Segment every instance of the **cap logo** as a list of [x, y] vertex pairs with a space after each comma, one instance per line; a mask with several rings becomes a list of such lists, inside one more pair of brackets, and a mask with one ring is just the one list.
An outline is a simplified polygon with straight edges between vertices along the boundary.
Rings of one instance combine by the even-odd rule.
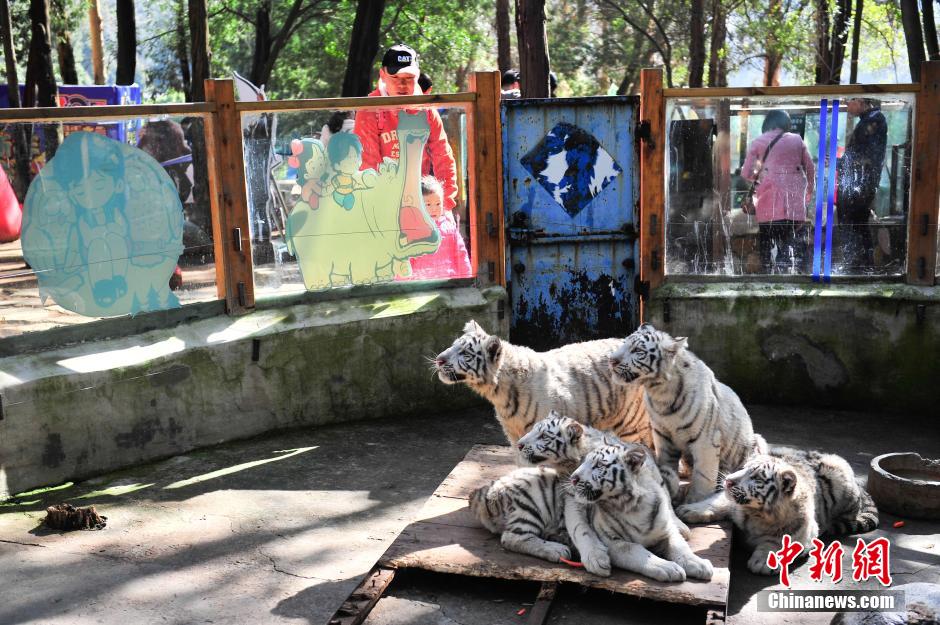
[[411, 61], [411, 56], [409, 55], [400, 55], [396, 58], [399, 62], [410, 63]]

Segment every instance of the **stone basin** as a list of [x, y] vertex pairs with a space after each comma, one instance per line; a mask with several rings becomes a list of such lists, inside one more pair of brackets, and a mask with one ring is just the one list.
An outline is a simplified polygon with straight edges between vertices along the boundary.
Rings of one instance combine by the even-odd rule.
[[877, 505], [879, 510], [903, 517], [936, 520], [940, 520], [940, 459], [926, 459], [915, 453], [889, 453], [875, 457], [871, 462], [868, 480], [868, 490]]

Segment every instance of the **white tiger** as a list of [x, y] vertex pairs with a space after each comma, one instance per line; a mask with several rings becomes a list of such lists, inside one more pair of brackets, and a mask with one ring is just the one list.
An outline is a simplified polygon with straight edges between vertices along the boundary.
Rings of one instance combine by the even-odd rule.
[[536, 468], [521, 468], [478, 489], [471, 495], [469, 505], [471, 510], [488, 530], [501, 536], [501, 545], [508, 550], [530, 555], [554, 562], [571, 557], [570, 540], [564, 526], [565, 483], [552, 468], [540, 467]]
[[[606, 445], [624, 445], [622, 441], [610, 432], [604, 432], [577, 422], [569, 417], [561, 415], [552, 410], [546, 418], [536, 422], [528, 433], [519, 439], [517, 447], [523, 461], [530, 464], [548, 466], [558, 471], [560, 475], [568, 476], [578, 467], [589, 452]], [[690, 531], [683, 521], [676, 518], [676, 523], [683, 537], [689, 539]], [[665, 484], [655, 465], [652, 469], [660, 485], [665, 489]]]
[[[657, 457], [657, 463], [674, 501], [678, 500], [679, 486], [677, 467], [680, 456], [686, 456], [692, 466], [691, 485], [685, 501], [690, 504], [708, 499], [715, 500], [719, 476], [738, 469], [752, 453], [766, 451], [766, 443], [760, 435], [754, 433], [749, 415], [735, 392], [717, 380], [709, 367], [687, 349], [687, 338], [681, 337], [675, 339], [645, 323], [627, 338], [610, 357], [610, 367], [616, 381], [625, 384], [639, 383], [645, 390], [647, 410], [651, 421]], [[688, 521], [686, 506], [680, 506], [675, 510], [680, 517]]]
[[787, 534], [807, 547], [821, 534], [866, 533], [878, 526], [878, 511], [869, 494], [856, 483], [853, 471], [847, 461], [837, 455], [776, 446], [767, 454], [755, 455], [738, 471], [727, 476], [724, 483], [725, 498], [735, 525], [742, 530], [748, 543], [754, 550], [747, 565], [752, 572], [769, 575], [774, 572], [766, 564], [768, 552], [780, 548], [783, 535]]
[[515, 444], [528, 430], [535, 421], [554, 409], [602, 430], [610, 430], [622, 439], [652, 445], [650, 426], [643, 400], [643, 389], [636, 385], [620, 386], [613, 383], [607, 364], [607, 357], [620, 341], [616, 339], [604, 339], [573, 344], [546, 352], [537, 352], [525, 347], [513, 345], [495, 336], [489, 335], [472, 319], [464, 328], [463, 333], [450, 347], [439, 354], [434, 363], [439, 379], [446, 384], [464, 383], [493, 404], [497, 418], [511, 444]]
[[591, 550], [591, 546], [583, 544], [592, 534], [606, 547], [610, 562], [620, 568], [639, 573], [660, 581], [682, 581], [689, 577], [710, 580], [713, 574], [713, 567], [710, 562], [695, 555], [681, 535], [670, 505], [669, 494], [661, 484], [654, 462], [647, 449], [641, 445], [629, 444], [614, 446], [605, 446], [588, 453], [583, 462], [570, 477], [576, 501], [586, 507], [585, 521], [590, 527], [591, 533], [585, 532], [577, 523], [569, 523], [568, 531], [579, 551]]

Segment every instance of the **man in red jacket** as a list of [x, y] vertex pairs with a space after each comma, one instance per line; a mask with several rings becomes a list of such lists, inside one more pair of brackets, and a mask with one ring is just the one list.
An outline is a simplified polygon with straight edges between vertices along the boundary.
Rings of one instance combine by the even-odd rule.
[[[399, 144], [396, 130], [398, 123], [398, 109], [382, 110], [365, 110], [357, 112], [354, 130], [362, 142], [362, 169], [377, 169], [384, 157], [399, 159]], [[444, 190], [444, 208], [451, 211], [456, 205], [457, 186], [455, 161], [444, 130], [442, 121], [436, 109], [425, 109], [430, 128], [430, 134], [426, 145], [422, 166], [422, 175], [432, 175], [440, 181]], [[420, 74], [417, 53], [409, 46], [398, 44], [388, 49], [383, 58], [378, 88], [369, 94], [370, 97], [390, 96], [423, 95], [417, 81]]]

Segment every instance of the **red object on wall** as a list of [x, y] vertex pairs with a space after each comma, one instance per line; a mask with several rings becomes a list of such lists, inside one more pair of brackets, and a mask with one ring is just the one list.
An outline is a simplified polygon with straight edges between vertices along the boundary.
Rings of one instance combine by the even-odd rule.
[[22, 208], [17, 199], [4, 170], [0, 167], [0, 243], [5, 243], [15, 241], [20, 237], [22, 221]]

